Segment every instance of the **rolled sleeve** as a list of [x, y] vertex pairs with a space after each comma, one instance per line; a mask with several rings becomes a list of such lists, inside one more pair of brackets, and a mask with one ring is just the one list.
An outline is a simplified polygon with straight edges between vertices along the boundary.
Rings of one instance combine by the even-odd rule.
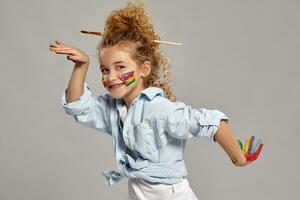
[[218, 110], [212, 110], [201, 108], [194, 108], [181, 102], [174, 102], [173, 105], [169, 106], [170, 108], [167, 115], [166, 122], [166, 131], [172, 136], [179, 139], [198, 138], [207, 138], [214, 143], [214, 136], [220, 124], [221, 120], [229, 121], [229, 118], [225, 114]]
[[109, 95], [101, 95], [97, 97], [93, 96], [89, 86], [85, 81], [84, 86], [84, 90], [82, 95], [76, 100], [72, 102], [66, 103], [66, 94], [67, 90], [65, 90], [63, 94], [61, 99], [61, 103], [64, 109], [67, 114], [73, 116], [76, 122], [78, 122], [88, 127], [96, 129], [106, 133], [110, 133], [111, 131], [109, 120]]
[[63, 107], [67, 114], [72, 115], [79, 115], [88, 110], [89, 102], [92, 95], [91, 91], [90, 90], [89, 86], [85, 81], [84, 86], [84, 90], [82, 95], [76, 100], [72, 102], [66, 103], [67, 88], [64, 92], [62, 96], [61, 103]]
[[229, 118], [222, 112], [218, 110], [212, 110], [201, 108], [196, 110], [198, 116], [198, 123], [200, 127], [199, 130], [199, 135], [198, 133], [197, 137], [204, 137], [209, 138], [211, 142], [215, 142], [214, 137], [217, 131], [221, 121], [223, 120], [227, 122], [229, 121]]

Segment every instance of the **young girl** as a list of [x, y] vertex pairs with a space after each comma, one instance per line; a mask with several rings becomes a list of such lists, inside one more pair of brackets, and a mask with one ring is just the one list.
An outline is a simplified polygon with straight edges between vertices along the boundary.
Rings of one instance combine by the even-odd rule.
[[100, 66], [102, 74], [102, 83], [109, 93], [98, 96], [93, 96], [88, 85], [85, 81], [86, 74], [89, 66], [89, 59], [87, 54], [76, 48], [58, 41], [49, 49], [59, 54], [66, 54], [68, 59], [75, 63], [68, 87], [62, 98], [62, 104], [66, 112], [78, 122], [112, 136], [113, 145], [118, 168], [117, 171], [103, 172], [109, 186], [124, 177], [128, 177], [129, 199], [197, 199], [189, 185], [183, 154], [186, 140], [190, 138], [207, 138], [214, 142], [218, 142], [226, 152], [235, 166], [245, 166], [257, 158], [262, 148], [262, 144], [258, 141], [254, 147], [254, 137], [246, 140], [245, 147], [240, 147], [228, 124], [228, 116], [217, 110], [197, 109], [180, 102], [176, 102], [171, 90], [170, 83], [171, 78], [168, 61], [163, 55], [156, 40], [161, 39], [154, 30], [149, 15], [145, 12], [143, 3], [136, 4], [128, 3], [127, 7], [112, 12], [108, 18], [102, 35], [102, 39], [98, 46]]

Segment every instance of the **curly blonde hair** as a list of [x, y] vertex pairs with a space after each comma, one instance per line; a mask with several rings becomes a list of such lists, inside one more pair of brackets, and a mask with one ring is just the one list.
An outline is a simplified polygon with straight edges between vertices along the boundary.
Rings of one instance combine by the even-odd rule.
[[137, 3], [128, 2], [126, 7], [121, 9], [112, 11], [108, 18], [107, 18], [101, 42], [97, 45], [98, 55], [102, 48], [109, 47], [117, 45], [123, 47], [133, 47], [131, 52], [132, 59], [141, 64], [148, 60], [151, 64], [151, 73], [143, 80], [146, 87], [154, 86], [163, 89], [165, 96], [170, 100], [174, 102], [176, 98], [173, 94], [171, 89], [172, 75], [170, 71], [170, 63], [169, 59], [165, 57], [162, 51], [154, 40], [160, 40], [159, 35], [154, 30], [150, 15], [144, 10], [144, 2], [135, 2]]

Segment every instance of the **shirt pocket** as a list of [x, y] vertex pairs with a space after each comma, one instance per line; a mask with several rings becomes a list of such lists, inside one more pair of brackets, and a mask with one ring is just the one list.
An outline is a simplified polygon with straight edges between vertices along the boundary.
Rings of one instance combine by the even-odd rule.
[[153, 119], [155, 120], [150, 120], [144, 121], [135, 125], [134, 128], [134, 133], [135, 141], [133, 147], [134, 145], [135, 150], [139, 152], [144, 159], [146, 159], [150, 160], [154, 162], [158, 162], [159, 160], [159, 150], [165, 146], [166, 146], [167, 142], [167, 137], [165, 133], [164, 132], [163, 125], [163, 121], [161, 120]]

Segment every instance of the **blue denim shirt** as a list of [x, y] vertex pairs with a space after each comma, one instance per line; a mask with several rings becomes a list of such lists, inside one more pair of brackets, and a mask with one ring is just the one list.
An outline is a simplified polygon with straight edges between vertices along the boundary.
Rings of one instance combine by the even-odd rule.
[[97, 96], [93, 96], [87, 83], [85, 81], [83, 94], [78, 100], [68, 103], [66, 101], [66, 89], [63, 94], [61, 103], [67, 114], [72, 115], [76, 121], [89, 127], [111, 135], [118, 169], [101, 173], [106, 177], [108, 186], [118, 181], [124, 176], [132, 178], [140, 178], [155, 183], [172, 184], [181, 182], [182, 178], [187, 176], [187, 172], [184, 161], [183, 156], [186, 140], [190, 138], [207, 138], [214, 143], [214, 135], [217, 130], [221, 120], [229, 120], [227, 116], [218, 110], [211, 110], [200, 108], [194, 108], [181, 102], [173, 102], [164, 97], [163, 89], [155, 87], [149, 87], [143, 90], [133, 101], [126, 115], [124, 123], [121, 119], [120, 114], [126, 107], [125, 103], [123, 99], [115, 99], [109, 94]]

